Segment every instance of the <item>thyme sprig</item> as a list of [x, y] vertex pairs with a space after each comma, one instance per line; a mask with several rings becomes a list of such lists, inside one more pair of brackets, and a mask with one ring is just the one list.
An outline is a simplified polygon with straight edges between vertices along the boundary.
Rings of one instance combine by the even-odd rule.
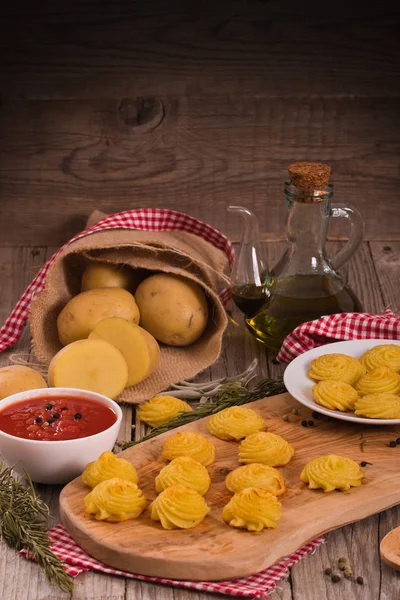
[[5, 468], [0, 462], [0, 537], [11, 547], [19, 551], [23, 548], [27, 548], [28, 556], [34, 558], [50, 583], [57, 585], [62, 590], [71, 594], [73, 590], [73, 580], [67, 574], [61, 561], [49, 548], [48, 527], [48, 521], [51, 517], [50, 510], [46, 503], [37, 496], [29, 475], [25, 472], [28, 483], [26, 488], [20, 480], [13, 477], [12, 468]]
[[126, 449], [157, 436], [170, 430], [187, 424], [207, 416], [209, 416], [229, 407], [243, 405], [269, 396], [273, 396], [287, 391], [281, 378], [276, 380], [272, 379], [265, 379], [260, 381], [253, 390], [249, 390], [249, 382], [239, 381], [231, 381], [221, 386], [215, 396], [212, 402], [199, 403], [195, 409], [191, 412], [182, 413], [165, 423], [152, 429], [150, 433], [139, 440], [135, 441], [127, 441], [122, 444], [122, 448]]

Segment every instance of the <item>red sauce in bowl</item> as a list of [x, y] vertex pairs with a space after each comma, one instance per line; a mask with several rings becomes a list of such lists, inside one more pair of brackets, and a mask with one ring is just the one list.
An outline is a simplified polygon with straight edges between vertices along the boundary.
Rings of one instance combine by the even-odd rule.
[[0, 430], [14, 436], [26, 439], [51, 441], [76, 439], [91, 436], [107, 429], [116, 422], [117, 416], [113, 410], [106, 405], [89, 398], [66, 396], [54, 397], [45, 396], [36, 397], [15, 403], [6, 407], [0, 411]]

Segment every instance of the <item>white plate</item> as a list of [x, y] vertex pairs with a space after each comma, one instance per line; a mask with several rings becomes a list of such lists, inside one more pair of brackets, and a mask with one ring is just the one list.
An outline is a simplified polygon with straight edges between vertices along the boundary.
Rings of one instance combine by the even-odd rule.
[[337, 419], [371, 425], [396, 425], [400, 424], [400, 419], [372, 419], [359, 416], [352, 413], [347, 413], [328, 409], [321, 406], [314, 400], [312, 393], [312, 387], [316, 383], [307, 376], [307, 371], [310, 369], [312, 360], [326, 354], [337, 353], [346, 354], [358, 359], [368, 350], [377, 345], [386, 344], [393, 344], [400, 345], [400, 341], [376, 339], [367, 339], [365, 340], [354, 340], [332, 343], [310, 350], [302, 354], [292, 361], [287, 367], [284, 373], [284, 383], [289, 393], [302, 404], [315, 411]]

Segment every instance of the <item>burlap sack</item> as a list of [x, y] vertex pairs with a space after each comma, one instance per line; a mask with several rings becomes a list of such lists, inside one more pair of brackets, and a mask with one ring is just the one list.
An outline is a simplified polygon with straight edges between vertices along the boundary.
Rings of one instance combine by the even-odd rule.
[[[81, 276], [86, 265], [93, 260], [128, 265], [136, 269], [145, 269], [150, 272], [166, 272], [181, 275], [198, 283], [205, 291], [209, 305], [209, 321], [205, 332], [198, 341], [188, 347], [173, 347], [160, 344], [161, 352], [160, 364], [154, 373], [143, 382], [124, 391], [117, 400], [132, 403], [145, 401], [175, 382], [193, 377], [216, 361], [220, 354], [223, 334], [227, 324], [226, 313], [217, 294], [227, 283], [223, 271], [227, 261], [224, 253], [197, 236], [183, 232], [151, 232], [131, 230], [112, 230], [98, 232], [77, 240], [65, 248], [51, 266], [47, 275], [44, 289], [34, 300], [31, 307], [30, 322], [34, 353], [40, 361], [48, 364], [61, 347], [56, 326], [57, 316], [70, 298], [80, 292]], [[104, 215], [98, 213], [89, 220], [89, 226]]]

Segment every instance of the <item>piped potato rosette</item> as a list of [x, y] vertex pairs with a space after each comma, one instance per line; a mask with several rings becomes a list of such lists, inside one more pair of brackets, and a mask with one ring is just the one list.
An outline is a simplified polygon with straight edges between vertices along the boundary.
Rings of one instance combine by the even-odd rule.
[[384, 344], [375, 346], [362, 355], [359, 360], [365, 367], [367, 371], [371, 371], [380, 366], [387, 366], [397, 372], [400, 372], [400, 345], [392, 344]]
[[215, 446], [207, 439], [196, 432], [186, 431], [184, 432], [178, 432], [174, 434], [165, 441], [163, 445], [163, 450], [162, 457], [167, 460], [171, 461], [176, 458], [182, 456], [188, 456], [205, 466], [211, 465], [215, 459]]
[[248, 436], [240, 443], [239, 450], [239, 462], [247, 464], [252, 463], [261, 463], [273, 467], [286, 465], [291, 459], [295, 452], [293, 447], [285, 440], [281, 436], [267, 432], [258, 432]]
[[400, 419], [400, 396], [388, 393], [382, 393], [380, 394], [373, 394], [365, 395], [358, 399], [355, 406], [355, 414], [369, 418], [380, 419]]
[[119, 458], [110, 451], [106, 451], [101, 454], [98, 459], [87, 464], [81, 476], [83, 483], [93, 488], [103, 481], [117, 477], [138, 484], [138, 476], [136, 470], [130, 462], [123, 458]]
[[225, 409], [215, 414], [210, 417], [207, 424], [210, 432], [217, 437], [223, 440], [239, 440], [252, 433], [258, 432], [266, 429], [266, 422], [257, 412], [251, 409], [239, 406], [234, 406]]
[[161, 470], [155, 481], [156, 491], [159, 493], [172, 486], [172, 485], [181, 484], [194, 490], [202, 496], [208, 491], [211, 481], [207, 469], [201, 464], [192, 458], [185, 456], [181, 456], [174, 459]]
[[379, 394], [385, 393], [398, 394], [400, 391], [400, 375], [390, 368], [391, 367], [383, 366], [375, 369], [369, 372], [359, 380], [355, 386], [360, 395]]
[[311, 368], [308, 372], [308, 376], [316, 381], [331, 380], [337, 380], [345, 382], [353, 386], [366, 371], [365, 367], [356, 359], [344, 354], [334, 353], [332, 354], [325, 354], [311, 361]]
[[188, 403], [180, 399], [170, 396], [164, 395], [166, 396], [155, 396], [148, 401], [140, 405], [138, 411], [138, 418], [152, 427], [156, 427], [165, 423], [179, 414], [183, 412], [191, 412], [193, 409]]
[[251, 487], [236, 493], [224, 508], [222, 514], [223, 521], [232, 527], [246, 529], [249, 531], [259, 532], [266, 528], [276, 529], [277, 522], [281, 516], [281, 505], [276, 496], [262, 489]]
[[313, 396], [318, 404], [332, 410], [347, 411], [353, 411], [356, 402], [359, 397], [358, 392], [350, 385], [342, 381], [332, 380], [323, 380], [314, 385], [312, 389]]
[[316, 489], [321, 488], [326, 492], [330, 492], [336, 489], [343, 491], [350, 489], [350, 487], [357, 487], [361, 485], [361, 481], [364, 475], [357, 462], [349, 458], [331, 454], [329, 455], [323, 455], [315, 458], [306, 464], [300, 476], [300, 480], [304, 483], [308, 483], [310, 489]]
[[277, 469], [264, 464], [256, 463], [251, 463], [235, 469], [228, 474], [225, 480], [225, 484], [228, 490], [234, 493], [238, 493], [244, 489], [251, 487], [262, 489], [278, 497], [284, 494], [286, 490], [286, 486], [283, 478]]
[[138, 517], [143, 511], [148, 504], [142, 492], [135, 483], [117, 477], [100, 482], [84, 499], [85, 508], [87, 514], [93, 515], [96, 520], [102, 520], [110, 522], [121, 522]]
[[188, 529], [196, 526], [203, 520], [210, 510], [203, 497], [194, 490], [181, 484], [177, 484], [166, 489], [154, 500], [150, 506], [151, 518], [156, 521], [160, 521], [163, 529]]

